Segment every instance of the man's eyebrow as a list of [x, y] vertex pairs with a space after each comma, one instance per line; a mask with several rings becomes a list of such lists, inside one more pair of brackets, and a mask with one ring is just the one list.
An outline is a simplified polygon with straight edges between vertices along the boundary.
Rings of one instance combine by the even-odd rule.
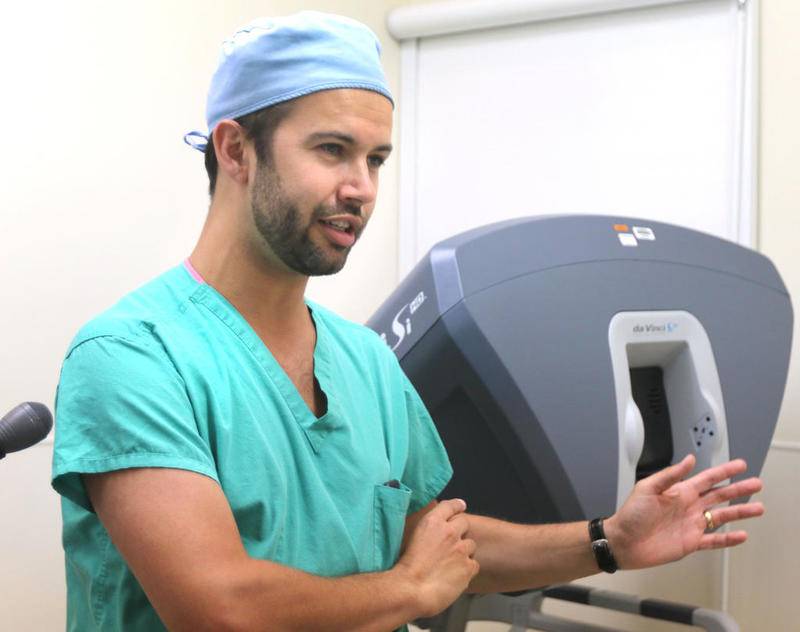
[[[308, 138], [309, 142], [316, 142], [327, 139], [334, 138], [348, 145], [356, 145], [356, 139], [350, 135], [341, 132], [331, 131], [313, 132]], [[373, 151], [390, 152], [394, 149], [391, 144], [384, 144], [374, 148]]]

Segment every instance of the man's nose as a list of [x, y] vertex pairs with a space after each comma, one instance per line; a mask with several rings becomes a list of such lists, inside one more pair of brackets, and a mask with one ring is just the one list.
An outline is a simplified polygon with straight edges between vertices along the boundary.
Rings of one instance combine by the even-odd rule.
[[375, 201], [377, 190], [377, 185], [369, 168], [366, 164], [354, 164], [348, 171], [347, 176], [342, 185], [340, 191], [340, 197], [350, 205], [359, 207], [371, 204]]

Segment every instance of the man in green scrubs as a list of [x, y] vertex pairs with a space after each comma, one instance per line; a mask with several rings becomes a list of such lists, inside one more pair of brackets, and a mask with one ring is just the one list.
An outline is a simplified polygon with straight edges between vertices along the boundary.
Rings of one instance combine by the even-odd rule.
[[378, 41], [365, 26], [341, 17], [307, 12], [285, 18], [256, 20], [227, 41], [207, 99], [208, 137], [195, 131], [187, 140], [205, 153], [212, 197], [206, 225], [190, 258], [134, 292], [82, 328], [68, 349], [58, 389], [53, 485], [63, 498], [69, 630], [391, 630], [444, 609], [464, 591], [508, 591], [563, 581], [613, 568], [639, 568], [676, 560], [700, 548], [715, 548], [742, 543], [745, 532], [707, 533], [706, 528], [762, 513], [759, 502], [719, 508], [719, 503], [760, 490], [758, 479], [718, 486], [745, 467], [739, 460], [682, 481], [694, 465], [690, 458], [640, 483], [624, 507], [605, 522], [605, 549], [594, 553], [586, 523], [538, 526], [518, 525], [467, 514], [461, 499], [435, 500], [452, 474], [448, 459], [426, 410], [392, 354], [375, 334], [304, 299], [308, 277], [340, 271], [375, 207], [380, 167], [390, 154], [393, 102], [380, 66]]

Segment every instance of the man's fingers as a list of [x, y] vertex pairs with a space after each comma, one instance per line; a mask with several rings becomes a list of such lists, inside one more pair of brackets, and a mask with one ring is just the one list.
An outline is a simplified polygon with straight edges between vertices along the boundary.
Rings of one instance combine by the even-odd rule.
[[727, 533], [715, 533], [703, 535], [698, 548], [704, 550], [725, 548], [741, 544], [747, 540], [747, 532], [739, 530]]
[[460, 545], [464, 553], [469, 557], [473, 557], [477, 549], [477, 545], [475, 541], [469, 538], [461, 540]]
[[444, 520], [448, 520], [458, 514], [463, 513], [466, 509], [466, 502], [461, 499], [450, 499], [439, 502], [437, 505], [429, 514], [439, 514]]
[[[687, 481], [692, 485], [698, 494], [702, 495], [711, 492], [720, 483], [746, 471], [747, 467], [746, 462], [740, 458], [700, 472]], [[694, 455], [689, 454], [681, 461], [641, 481], [655, 493], [662, 493], [686, 477], [695, 465]], [[746, 491], [737, 495], [747, 495]]]
[[715, 525], [720, 526], [734, 521], [756, 517], [763, 515], [764, 511], [764, 507], [762, 503], [758, 502], [751, 502], [753, 503], [740, 504], [727, 507], [716, 508], [710, 510], [711, 516]]
[[479, 573], [480, 569], [480, 565], [474, 558], [470, 558], [470, 568], [471, 576], [474, 577]]
[[448, 523], [454, 528], [456, 535], [460, 538], [466, 534], [469, 529], [469, 522], [467, 518], [462, 514], [458, 514], [448, 520]]
[[694, 468], [695, 458], [692, 454], [686, 456], [683, 460], [656, 473], [641, 482], [651, 489], [654, 493], [659, 494], [667, 490], [673, 485], [681, 480]]
[[763, 485], [760, 479], [754, 477], [728, 485], [712, 488], [700, 496], [705, 503], [709, 507], [738, 498], [752, 495], [761, 491]]
[[723, 481], [727, 480], [736, 475], [746, 471], [747, 467], [746, 462], [742, 459], [737, 459], [705, 470], [692, 477], [690, 481], [698, 493], [703, 494]]

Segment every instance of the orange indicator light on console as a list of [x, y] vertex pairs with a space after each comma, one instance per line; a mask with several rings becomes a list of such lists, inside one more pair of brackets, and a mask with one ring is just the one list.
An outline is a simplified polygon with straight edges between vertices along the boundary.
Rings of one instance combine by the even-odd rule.
[[629, 229], [628, 225], [624, 224], [615, 224], [613, 227], [614, 230], [618, 232], [627, 232], [630, 230]]

